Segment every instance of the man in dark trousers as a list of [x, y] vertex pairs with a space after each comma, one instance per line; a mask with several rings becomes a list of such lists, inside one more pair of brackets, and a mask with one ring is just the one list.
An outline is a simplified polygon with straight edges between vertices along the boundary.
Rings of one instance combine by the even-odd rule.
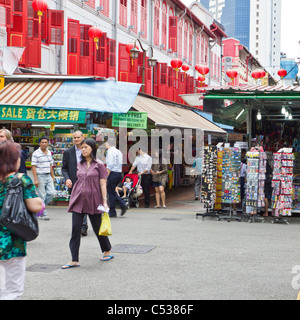
[[[72, 189], [77, 179], [77, 165], [81, 160], [81, 150], [80, 145], [84, 138], [83, 133], [80, 131], [76, 131], [73, 135], [73, 140], [74, 146], [64, 151], [63, 158], [62, 173], [65, 180], [66, 181], [66, 185], [69, 189], [69, 192], [71, 195]], [[87, 223], [87, 216], [85, 215], [83, 222], [81, 234], [86, 237], [88, 228]]]

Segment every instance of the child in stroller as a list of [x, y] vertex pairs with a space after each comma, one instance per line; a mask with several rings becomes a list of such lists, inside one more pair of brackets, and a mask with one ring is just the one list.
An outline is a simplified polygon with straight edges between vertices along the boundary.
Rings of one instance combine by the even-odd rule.
[[118, 195], [119, 196], [120, 196], [119, 191], [123, 191], [123, 195], [122, 198], [126, 198], [127, 194], [127, 190], [130, 190], [132, 187], [132, 181], [130, 177], [128, 175], [125, 179], [125, 181], [122, 186], [122, 187], [117, 186], [115, 190]]
[[[140, 177], [136, 174], [128, 174], [126, 175], [125, 175], [122, 181], [122, 185], [116, 188], [116, 191], [120, 196], [119, 191], [120, 193], [124, 192], [124, 194], [122, 197], [126, 204], [127, 208], [134, 206], [137, 208], [139, 207], [138, 197], [143, 193], [141, 186], [141, 177]], [[123, 187], [125, 187], [127, 190], [124, 191]], [[131, 184], [130, 185], [125, 183], [127, 182]], [[125, 186], [130, 186], [130, 188], [129, 188]]]

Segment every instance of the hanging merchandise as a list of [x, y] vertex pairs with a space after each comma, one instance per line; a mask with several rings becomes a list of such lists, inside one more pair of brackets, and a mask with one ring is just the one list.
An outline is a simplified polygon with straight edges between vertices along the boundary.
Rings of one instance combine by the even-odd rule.
[[70, 136], [66, 135], [60, 135], [62, 136], [57, 135], [55, 144], [53, 148], [53, 158], [55, 163], [54, 172], [54, 185], [56, 193], [54, 199], [54, 201], [68, 201], [69, 199], [69, 194], [68, 189], [65, 183], [65, 180], [62, 174], [62, 168], [63, 154], [66, 149], [72, 147], [73, 145], [73, 140], [71, 134]]
[[217, 148], [213, 146], [206, 146], [204, 149], [204, 156], [203, 167], [202, 180], [201, 201], [206, 204], [206, 207], [213, 207], [216, 200], [216, 190], [217, 168]]
[[221, 210], [222, 208], [222, 171], [223, 155], [223, 151], [219, 150], [218, 149], [217, 156], [217, 174], [216, 191], [216, 195], [215, 210]]
[[264, 201], [265, 195], [264, 190], [266, 175], [266, 153], [257, 151], [251, 151], [247, 153], [247, 176], [246, 199], [246, 213], [249, 215], [257, 215], [259, 208], [266, 206]]
[[292, 153], [292, 149], [282, 149], [274, 155], [274, 164], [272, 186], [273, 187], [272, 202], [273, 215], [276, 217], [288, 217], [292, 216], [292, 212], [293, 198], [292, 200], [293, 192], [293, 174], [294, 154]]
[[222, 169], [222, 203], [230, 204], [237, 203], [241, 203], [240, 182], [241, 156], [241, 150], [238, 148], [224, 148], [223, 160]]

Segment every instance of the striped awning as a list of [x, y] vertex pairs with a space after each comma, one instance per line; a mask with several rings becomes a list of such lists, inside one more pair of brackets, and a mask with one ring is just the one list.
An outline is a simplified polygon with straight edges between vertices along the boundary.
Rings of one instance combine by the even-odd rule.
[[91, 78], [83, 79], [68, 79], [65, 77], [62, 79], [47, 79], [47, 78], [16, 81], [12, 81], [0, 91], [0, 105], [21, 106], [19, 105], [32, 106], [38, 106], [46, 109], [69, 110], [78, 110], [95, 112], [126, 113], [131, 108], [140, 89], [141, 84], [103, 80]]

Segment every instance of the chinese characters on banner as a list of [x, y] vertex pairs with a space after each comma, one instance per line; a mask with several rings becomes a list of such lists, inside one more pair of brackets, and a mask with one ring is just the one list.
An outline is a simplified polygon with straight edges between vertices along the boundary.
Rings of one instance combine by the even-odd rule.
[[3, 104], [0, 108], [0, 120], [12, 120], [32, 122], [37, 121], [52, 122], [85, 123], [86, 116], [86, 112], [82, 111], [68, 110], [60, 110], [44, 109], [41, 107], [36, 107], [16, 106], [10, 107], [12, 106], [3, 106]]

